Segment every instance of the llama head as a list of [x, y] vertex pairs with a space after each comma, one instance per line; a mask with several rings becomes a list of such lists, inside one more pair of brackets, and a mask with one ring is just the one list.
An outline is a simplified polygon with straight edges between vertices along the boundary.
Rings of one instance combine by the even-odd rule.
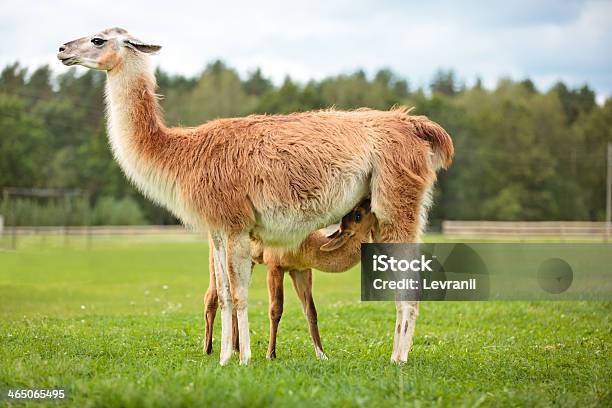
[[102, 31], [91, 36], [84, 37], [65, 43], [59, 47], [58, 59], [65, 65], [81, 65], [93, 69], [108, 71], [126, 64], [137, 64], [145, 59], [147, 54], [151, 54], [157, 52], [162, 46], [149, 44], [139, 40], [129, 34], [126, 30], [119, 28], [111, 28]]
[[342, 218], [339, 229], [329, 236], [332, 239], [320, 247], [320, 251], [328, 252], [333, 251], [343, 246], [351, 240], [357, 240], [361, 243], [370, 242], [372, 232], [376, 222], [376, 217], [371, 211], [370, 204], [370, 200], [367, 199], [363, 201], [349, 213]]

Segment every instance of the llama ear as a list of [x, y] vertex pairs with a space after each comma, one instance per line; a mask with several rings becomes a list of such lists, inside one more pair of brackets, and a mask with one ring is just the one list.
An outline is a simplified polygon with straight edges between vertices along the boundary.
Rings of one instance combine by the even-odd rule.
[[341, 233], [340, 229], [335, 230], [334, 232], [327, 236], [327, 238], [335, 238]]
[[320, 250], [324, 252], [330, 252], [335, 250], [341, 247], [347, 243], [354, 234], [354, 232], [350, 231], [339, 231], [339, 230], [330, 236], [331, 240], [321, 246]]
[[127, 45], [127, 46], [135, 50], [142, 52], [151, 54], [154, 53], [158, 52], [162, 47], [158, 45], [146, 44], [138, 40], [134, 39], [128, 39], [123, 42]]

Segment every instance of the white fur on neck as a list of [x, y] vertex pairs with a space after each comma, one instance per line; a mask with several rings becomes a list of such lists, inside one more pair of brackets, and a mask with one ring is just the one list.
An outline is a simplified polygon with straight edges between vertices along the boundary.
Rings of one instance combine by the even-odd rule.
[[134, 113], [132, 109], [134, 101], [130, 99], [134, 97], [133, 85], [143, 82], [138, 80], [143, 77], [155, 88], [155, 79], [145, 54], [131, 61], [126, 60], [123, 66], [119, 68], [117, 72], [109, 72], [106, 84], [106, 95], [108, 123], [108, 135], [113, 154], [115, 158], [126, 175], [146, 197], [165, 207], [186, 224], [195, 227], [199, 224], [197, 217], [185, 207], [180, 198], [180, 187], [177, 180], [171, 177], [152, 163], [139, 156], [134, 143], [136, 121], [133, 117]]

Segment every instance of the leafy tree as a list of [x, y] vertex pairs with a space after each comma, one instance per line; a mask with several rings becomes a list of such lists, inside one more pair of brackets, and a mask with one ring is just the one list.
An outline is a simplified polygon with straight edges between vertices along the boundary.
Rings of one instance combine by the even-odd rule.
[[557, 93], [560, 100], [568, 122], [570, 124], [574, 123], [581, 113], [589, 113], [596, 105], [595, 94], [589, 87], [585, 85], [579, 89], [570, 90], [563, 82], [558, 82], [552, 89], [552, 91]]
[[431, 83], [430, 88], [433, 93], [437, 93], [449, 96], [455, 96], [459, 91], [460, 87], [457, 81], [455, 74], [453, 70], [438, 70], [435, 75]]
[[236, 71], [228, 68], [220, 61], [216, 61], [208, 66], [190, 94], [184, 107], [186, 114], [186, 120], [188, 124], [198, 124], [211, 119], [223, 117], [243, 115], [251, 111], [254, 104], [254, 100], [246, 94], [243, 88], [241, 80]]
[[270, 91], [263, 95], [259, 103], [256, 107], [256, 111], [263, 113], [287, 113], [304, 110], [299, 102], [300, 90], [297, 84], [294, 83], [288, 75], [278, 90]]
[[249, 95], [260, 97], [261, 96], [273, 88], [273, 84], [269, 79], [264, 77], [260, 68], [258, 68], [250, 73], [248, 77], [244, 82], [244, 91]]
[[17, 94], [22, 91], [26, 83], [27, 69], [20, 66], [18, 62], [8, 65], [4, 68], [0, 74], [0, 92], [15, 94]]
[[25, 111], [25, 104], [19, 97], [0, 93], [0, 187], [17, 186], [24, 187], [45, 185], [46, 176], [41, 169], [45, 157], [41, 153], [47, 138], [47, 133], [44, 123], [38, 118]]

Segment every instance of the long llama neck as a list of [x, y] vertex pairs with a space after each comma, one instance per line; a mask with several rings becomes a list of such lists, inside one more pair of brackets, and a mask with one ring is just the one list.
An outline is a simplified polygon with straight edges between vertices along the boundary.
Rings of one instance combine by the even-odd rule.
[[113, 149], [121, 150], [126, 142], [133, 143], [135, 148], [150, 143], [152, 137], [158, 141], [166, 135], [166, 129], [161, 118], [159, 104], [155, 94], [156, 84], [155, 78], [149, 66], [148, 60], [144, 58], [137, 62], [126, 63], [108, 72], [106, 91], [106, 97], [109, 119], [109, 131]]
[[175, 143], [182, 129], [169, 129], [165, 126], [161, 117], [159, 105], [155, 92], [156, 82], [146, 57], [136, 61], [126, 61], [123, 65], [108, 72], [106, 87], [106, 95], [108, 122], [108, 134], [113, 153], [119, 164], [130, 180], [149, 198], [166, 207], [185, 222], [191, 224], [191, 220], [181, 202], [179, 180], [180, 168], [177, 164], [177, 158], [187, 153], [188, 145]]

